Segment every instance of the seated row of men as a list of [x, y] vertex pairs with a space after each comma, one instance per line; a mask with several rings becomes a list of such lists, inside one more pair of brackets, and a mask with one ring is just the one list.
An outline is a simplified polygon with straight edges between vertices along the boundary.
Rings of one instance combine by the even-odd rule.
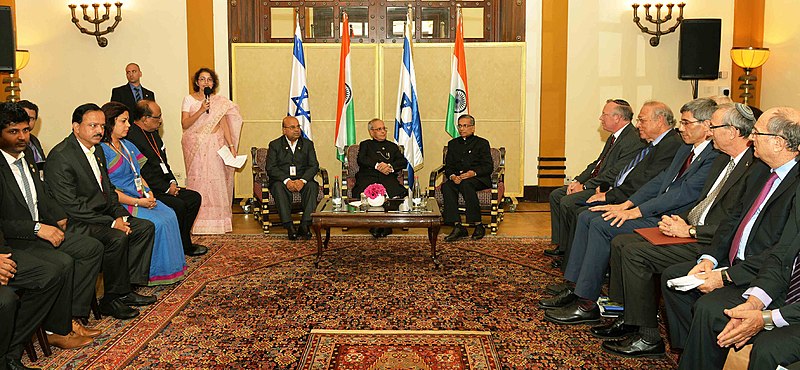
[[[681, 350], [680, 369], [722, 369], [730, 347], [740, 348], [749, 342], [754, 344], [750, 357], [750, 369], [768, 369], [800, 362], [800, 211], [798, 155], [800, 151], [800, 111], [784, 107], [772, 108], [760, 114], [739, 103], [718, 104], [708, 97], [692, 100], [682, 107], [677, 136], [673, 128], [675, 119], [668, 105], [653, 101], [645, 103], [638, 114], [636, 128], [631, 122], [633, 115], [630, 105], [623, 100], [608, 100], [600, 117], [604, 130], [613, 133], [600, 155], [573, 183], [550, 194], [554, 249], [545, 252], [552, 256], [563, 256], [566, 283], [547, 286], [553, 297], [540, 301], [546, 320], [560, 324], [599, 322], [601, 316], [597, 302], [610, 261], [609, 297], [624, 305], [624, 314], [609, 324], [590, 328], [592, 335], [606, 340], [601, 345], [606, 352], [625, 357], [663, 357], [666, 348], [658, 329], [658, 300], [656, 286], [658, 273], [666, 309], [671, 348]], [[688, 238], [681, 243], [655, 244], [634, 231], [655, 227], [666, 237]], [[691, 274], [704, 282], [695, 289], [684, 291], [669, 288], [666, 281]]]
[[[311, 238], [311, 215], [316, 207], [316, 202], [319, 186], [314, 178], [319, 169], [313, 142], [303, 137], [298, 120], [288, 115], [282, 122], [283, 135], [269, 143], [267, 170], [270, 179], [269, 188], [278, 208], [281, 222], [291, 240]], [[485, 237], [485, 228], [482, 222], [477, 192], [490, 187], [493, 167], [488, 141], [475, 135], [475, 119], [469, 115], [461, 115], [458, 120], [459, 137], [449, 141], [444, 170], [447, 180], [442, 184], [444, 224], [454, 226], [452, 231], [444, 240], [450, 242], [467, 237], [468, 231], [461, 221], [458, 211], [459, 194], [463, 197], [466, 210], [466, 223], [475, 227], [471, 238], [477, 240]], [[375, 118], [368, 122], [368, 131], [371, 138], [360, 143], [357, 159], [359, 169], [352, 190], [353, 197], [360, 195], [369, 184], [378, 183], [385, 187], [389, 197], [405, 196], [408, 191], [398, 179], [398, 174], [409, 164], [397, 144], [387, 141], [387, 128], [382, 120]], [[302, 201], [303, 214], [297, 231], [293, 225], [291, 215], [292, 193], [299, 193]], [[371, 233], [376, 237], [384, 237], [392, 233], [390, 228], [372, 228]]]
[[[156, 297], [137, 294], [134, 287], [170, 283], [180, 280], [185, 270], [184, 254], [195, 255], [205, 253], [208, 249], [191, 243], [189, 232], [201, 202], [199, 195], [187, 189], [171, 191], [175, 184], [161, 178], [172, 176], [171, 171], [160, 171], [163, 166], [151, 158], [161, 156], [165, 165], [166, 155], [157, 132], [160, 121], [160, 109], [153, 101], [140, 101], [133, 113], [135, 125], [128, 124], [129, 109], [118, 103], [108, 103], [102, 108], [94, 104], [84, 104], [74, 110], [72, 117], [72, 133], [45, 155], [37, 139], [31, 139], [31, 124], [37, 120], [38, 108], [30, 102], [0, 104], [0, 151], [4, 159], [0, 163], [0, 312], [0, 368], [20, 369], [26, 367], [20, 362], [23, 347], [39, 324], [47, 331], [50, 344], [63, 348], [76, 348], [90, 343], [102, 331], [85, 327], [81, 322], [88, 318], [98, 273], [103, 272], [104, 294], [99, 303], [99, 313], [121, 319], [131, 319], [140, 313], [133, 306], [151, 305]], [[110, 177], [113, 165], [106, 158], [119, 150], [119, 164], [137, 174], [131, 179], [134, 195], [126, 194], [121, 186]], [[131, 141], [147, 144], [147, 139], [153, 142], [148, 158], [161, 176], [151, 178], [140, 164], [144, 159], [139, 150], [120, 141], [129, 131]], [[159, 212], [175, 227], [164, 231], [175, 240], [170, 244], [161, 242], [162, 221], [144, 219], [146, 211]], [[160, 271], [167, 253], [175, 272]], [[122, 197], [130, 200], [126, 207], [121, 204]], [[155, 184], [162, 184], [165, 189], [157, 189]]]

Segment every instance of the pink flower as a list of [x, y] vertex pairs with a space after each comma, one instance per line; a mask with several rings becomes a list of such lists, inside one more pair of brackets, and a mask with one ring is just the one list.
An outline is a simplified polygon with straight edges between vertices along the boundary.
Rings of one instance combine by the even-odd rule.
[[364, 193], [366, 197], [370, 199], [374, 199], [380, 196], [386, 196], [387, 192], [384, 186], [378, 183], [373, 183], [365, 188]]

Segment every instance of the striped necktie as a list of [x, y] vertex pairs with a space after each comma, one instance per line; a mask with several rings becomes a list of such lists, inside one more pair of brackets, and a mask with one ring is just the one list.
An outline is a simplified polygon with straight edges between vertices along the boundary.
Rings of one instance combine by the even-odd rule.
[[620, 186], [624, 181], [628, 174], [636, 165], [642, 161], [654, 146], [651, 142], [649, 145], [642, 149], [640, 151], [637, 155], [618, 175], [615, 181], [615, 187]]
[[22, 162], [21, 158], [13, 162], [19, 170], [22, 181], [25, 199], [30, 213], [32, 218], [36, 218], [35, 206], [32, 193], [31, 186], [29, 182], [25, 172], [26, 170]]
[[600, 158], [598, 160], [595, 167], [592, 172], [590, 178], [593, 178], [597, 176], [604, 161], [614, 144], [616, 137], [612, 134], [607, 140], [606, 144]]
[[690, 211], [687, 217], [689, 224], [697, 226], [699, 223], [700, 218], [707, 208], [709, 208], [716, 198], [735, 167], [734, 161], [732, 158], [728, 164], [721, 180], [717, 186], [702, 200]]
[[137, 102], [141, 100], [142, 98], [140, 87], [134, 87], [135, 97], [135, 101]]
[[793, 271], [790, 279], [790, 283], [785, 303], [788, 305], [800, 301], [800, 253], [795, 259]]

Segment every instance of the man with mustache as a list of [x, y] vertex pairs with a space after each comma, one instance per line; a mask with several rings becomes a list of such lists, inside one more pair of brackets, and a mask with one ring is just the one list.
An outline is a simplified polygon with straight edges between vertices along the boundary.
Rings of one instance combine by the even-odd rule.
[[100, 107], [90, 102], [76, 108], [72, 116], [73, 133], [53, 148], [48, 159], [48, 168], [45, 180], [52, 190], [52, 194], [68, 216], [67, 231], [83, 234], [99, 240], [105, 247], [102, 268], [105, 285], [105, 295], [100, 303], [100, 313], [120, 319], [131, 319], [140, 313], [129, 306], [149, 305], [155, 302], [155, 297], [140, 295], [132, 291], [131, 284], [146, 285], [149, 279], [150, 259], [153, 247], [155, 229], [152, 222], [132, 217], [120, 204], [114, 187], [111, 183], [104, 165], [106, 161], [103, 151], [98, 147], [104, 132], [105, 116]]

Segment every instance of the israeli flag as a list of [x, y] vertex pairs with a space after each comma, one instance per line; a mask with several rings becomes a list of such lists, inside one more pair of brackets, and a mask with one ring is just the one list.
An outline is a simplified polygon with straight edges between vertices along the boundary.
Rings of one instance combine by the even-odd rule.
[[404, 154], [408, 162], [408, 186], [413, 189], [414, 177], [414, 170], [420, 168], [423, 163], [423, 146], [422, 127], [418, 105], [416, 86], [415, 72], [411, 50], [411, 22], [409, 9], [406, 22], [402, 63], [400, 73], [400, 79], [398, 91], [398, 99], [395, 123], [395, 140], [397, 144], [404, 146]]
[[302, 131], [302, 137], [312, 140], [311, 121], [311, 115], [306, 76], [306, 71], [301, 31], [298, 17], [295, 31], [292, 64], [292, 73], [287, 115], [297, 117]]

